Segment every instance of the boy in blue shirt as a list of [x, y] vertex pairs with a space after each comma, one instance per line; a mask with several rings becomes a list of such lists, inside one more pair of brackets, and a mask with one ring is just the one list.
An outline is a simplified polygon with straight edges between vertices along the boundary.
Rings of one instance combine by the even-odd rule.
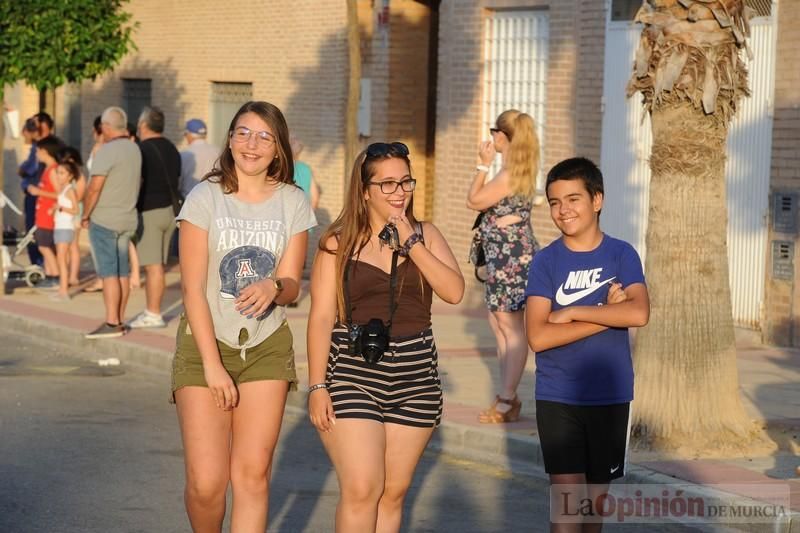
[[[630, 244], [604, 234], [598, 225], [604, 197], [602, 172], [594, 163], [584, 158], [573, 158], [558, 163], [548, 173], [546, 187], [551, 216], [562, 236], [535, 255], [529, 274], [527, 289], [527, 334], [530, 347], [536, 352], [536, 401], [537, 423], [544, 461], [551, 484], [587, 485], [587, 495], [595, 502], [598, 496], [606, 492], [610, 481], [624, 475], [629, 429], [630, 402], [633, 398], [633, 369], [627, 328], [644, 326], [649, 318], [649, 299], [639, 256]], [[553, 530], [580, 530], [581, 524], [553, 524]], [[600, 530], [600, 523], [583, 524], [583, 530]]]

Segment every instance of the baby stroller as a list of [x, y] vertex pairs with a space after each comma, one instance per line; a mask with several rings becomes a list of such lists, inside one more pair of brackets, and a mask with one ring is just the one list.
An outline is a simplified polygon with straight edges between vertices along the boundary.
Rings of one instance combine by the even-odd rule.
[[[24, 280], [28, 286], [33, 287], [45, 279], [44, 270], [38, 265], [22, 265], [16, 260], [26, 249], [28, 244], [33, 243], [36, 226], [32, 227], [28, 232], [24, 233], [8, 225], [3, 231], [3, 243], [1, 247], [3, 271], [3, 282], [5, 283], [9, 280]], [[16, 207], [4, 193], [0, 192], [0, 207], [7, 206], [13, 211], [21, 215], [21, 211]], [[14, 254], [9, 254], [9, 246], [14, 246]]]

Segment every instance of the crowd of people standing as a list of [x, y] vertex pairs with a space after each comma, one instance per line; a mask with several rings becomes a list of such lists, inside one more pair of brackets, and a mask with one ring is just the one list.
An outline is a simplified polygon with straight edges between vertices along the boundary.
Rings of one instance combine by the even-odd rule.
[[[292, 139], [282, 111], [270, 103], [253, 101], [243, 105], [232, 119], [222, 150], [207, 144], [203, 120], [191, 119], [185, 125], [186, 150], [180, 152], [163, 134], [167, 118], [159, 108], [145, 107], [132, 134], [124, 110], [109, 106], [95, 122], [95, 142], [84, 174], [80, 154], [52, 135], [53, 119], [42, 113], [28, 120], [23, 130], [32, 144], [31, 157], [20, 166], [28, 227], [35, 225], [40, 259], [31, 248], [31, 261], [41, 260], [56, 299], [69, 299], [69, 286], [78, 282], [77, 235], [88, 228], [94, 265], [104, 293], [105, 321], [86, 338], [123, 336], [127, 328], [163, 327], [164, 270], [177, 227], [184, 310], [178, 328], [172, 372], [172, 400], [176, 405], [186, 464], [185, 504], [194, 531], [221, 531], [229, 484], [233, 490], [231, 529], [263, 531], [267, 525], [270, 474], [288, 391], [297, 388], [292, 336], [284, 310], [297, 299], [319, 191], [308, 166], [297, 161], [303, 145]], [[544, 187], [552, 219], [562, 236], [541, 250], [530, 222], [540, 163], [539, 143], [533, 117], [512, 108], [498, 115], [489, 140], [479, 143], [475, 173], [465, 202], [481, 214], [476, 236], [486, 262], [485, 298], [489, 324], [496, 338], [501, 380], [494, 403], [477, 415], [481, 423], [502, 424], [519, 420], [523, 402], [516, 393], [530, 349], [536, 351], [536, 418], [545, 466], [552, 484], [584, 485], [589, 496], [602, 494], [612, 480], [624, 475], [633, 380], [627, 329], [648, 323], [649, 302], [640, 259], [631, 245], [604, 234], [598, 225], [604, 197], [602, 173], [592, 161], [578, 157], [560, 162], [549, 171]], [[398, 531], [401, 527], [403, 502], [419, 460], [442, 417], [444, 396], [431, 317], [433, 295], [450, 304], [460, 303], [466, 286], [456, 258], [436, 225], [414, 218], [415, 180], [408, 147], [400, 142], [373, 142], [354, 161], [341, 211], [319, 240], [311, 274], [308, 334], [308, 414], [336, 471], [341, 495], [335, 518], [337, 531]], [[146, 308], [125, 326], [123, 322], [133, 274], [142, 265], [145, 271]], [[489, 175], [497, 153], [502, 157], [497, 173]]]
[[[174, 246], [175, 218], [186, 193], [211, 170], [218, 155], [218, 148], [205, 142], [207, 131], [202, 119], [190, 119], [185, 126], [187, 148], [181, 153], [163, 134], [166, 124], [165, 114], [158, 107], [145, 107], [134, 126], [120, 107], [108, 107], [92, 124], [93, 145], [84, 165], [79, 149], [67, 145], [54, 134], [54, 121], [48, 113], [41, 112], [26, 120], [22, 130], [24, 140], [30, 145], [29, 156], [18, 169], [25, 198], [25, 230], [35, 227], [35, 240], [28, 248], [30, 262], [43, 266], [45, 278], [36, 288], [54, 290], [51, 299], [68, 302], [81, 285], [84, 292], [104, 292], [105, 322], [85, 336], [93, 338], [122, 336], [128, 328], [165, 327], [161, 307], [165, 290], [164, 267]], [[82, 229], [88, 229], [96, 280], [87, 284], [81, 282], [79, 241]], [[145, 272], [146, 309], [124, 324], [126, 305], [131, 289], [140, 288], [140, 268]]]

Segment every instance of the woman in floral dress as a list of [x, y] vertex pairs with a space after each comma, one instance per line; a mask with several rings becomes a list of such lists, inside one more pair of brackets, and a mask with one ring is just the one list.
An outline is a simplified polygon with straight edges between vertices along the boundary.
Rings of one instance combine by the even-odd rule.
[[[518, 420], [522, 405], [516, 393], [527, 360], [528, 350], [524, 324], [525, 286], [532, 258], [538, 246], [529, 223], [539, 164], [539, 142], [532, 117], [517, 110], [512, 109], [503, 112], [497, 118], [495, 127], [491, 128], [492, 141], [481, 142], [479, 149], [480, 161], [467, 198], [467, 207], [485, 213], [478, 230], [481, 236], [486, 259], [487, 275], [485, 286], [485, 299], [489, 312], [489, 321], [497, 341], [497, 349], [501, 378], [500, 390], [493, 404], [478, 415], [482, 423], [504, 423]], [[496, 153], [502, 154], [503, 165], [495, 177], [487, 182], [487, 173]]]

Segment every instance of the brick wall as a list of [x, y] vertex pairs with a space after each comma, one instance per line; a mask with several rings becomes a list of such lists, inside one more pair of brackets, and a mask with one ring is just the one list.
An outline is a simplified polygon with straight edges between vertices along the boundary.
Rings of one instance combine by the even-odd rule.
[[391, 4], [389, 64], [389, 95], [387, 107], [384, 111], [388, 121], [387, 140], [404, 142], [409, 148], [414, 177], [418, 180], [415, 196], [415, 214], [422, 219], [426, 218], [426, 201], [433, 192], [432, 182], [428, 187], [426, 144], [427, 146], [428, 80], [428, 57], [430, 30], [430, 12], [428, 7], [421, 3], [411, 0], [397, 0]]
[[[305, 0], [281, 2], [229, 0], [223, 11], [215, 0], [197, 0], [193, 2], [164, 2], [157, 0], [134, 0], [126, 7], [140, 25], [134, 37], [138, 50], [127, 56], [114, 72], [82, 86], [82, 122], [88, 128], [92, 121], [107, 105], [122, 105], [122, 78], [152, 78], [152, 103], [165, 111], [168, 124], [164, 134], [181, 147], [183, 125], [188, 118], [197, 117], [209, 120], [210, 82], [252, 82], [254, 99], [271, 101], [283, 110], [292, 132], [304, 142], [303, 160], [309, 163], [323, 190], [318, 216], [322, 222], [327, 223], [341, 206], [344, 168], [344, 116], [347, 92], [347, 60], [346, 11], [344, 2]], [[83, 151], [90, 150], [91, 136], [84, 134]]]
[[[800, 1], [780, 2], [778, 9], [778, 28], [775, 85], [775, 108], [773, 124], [771, 183], [771, 193], [791, 191], [796, 193], [800, 188], [800, 58], [797, 53], [800, 47]], [[800, 241], [796, 235], [776, 233], [772, 225], [772, 212], [770, 212], [770, 237], [763, 325], [762, 332], [765, 341], [780, 345], [800, 346], [800, 329], [796, 313], [800, 306], [800, 292], [796, 281], [777, 280], [771, 277], [772, 271], [771, 256], [773, 240], [787, 240], [795, 242], [794, 267], [794, 280], [800, 280]], [[771, 195], [770, 210], [774, 207]]]
[[[603, 3], [589, 0], [467, 0], [460, 2], [443, 3], [440, 12], [439, 59], [436, 147], [436, 189], [447, 194], [437, 194], [434, 201], [435, 216], [474, 288], [467, 295], [471, 300], [481, 295], [473, 286], [470, 265], [465, 263], [475, 213], [465, 207], [466, 194], [473, 176], [478, 142], [486, 135], [481, 130], [482, 96], [481, 92], [482, 74], [483, 19], [493, 9], [535, 8], [548, 10], [550, 38], [543, 162], [545, 170], [564, 158], [582, 154], [600, 160], [601, 108], [605, 15]], [[558, 234], [551, 221], [546, 203], [534, 208], [532, 216], [534, 231], [542, 245], [551, 242]]]

